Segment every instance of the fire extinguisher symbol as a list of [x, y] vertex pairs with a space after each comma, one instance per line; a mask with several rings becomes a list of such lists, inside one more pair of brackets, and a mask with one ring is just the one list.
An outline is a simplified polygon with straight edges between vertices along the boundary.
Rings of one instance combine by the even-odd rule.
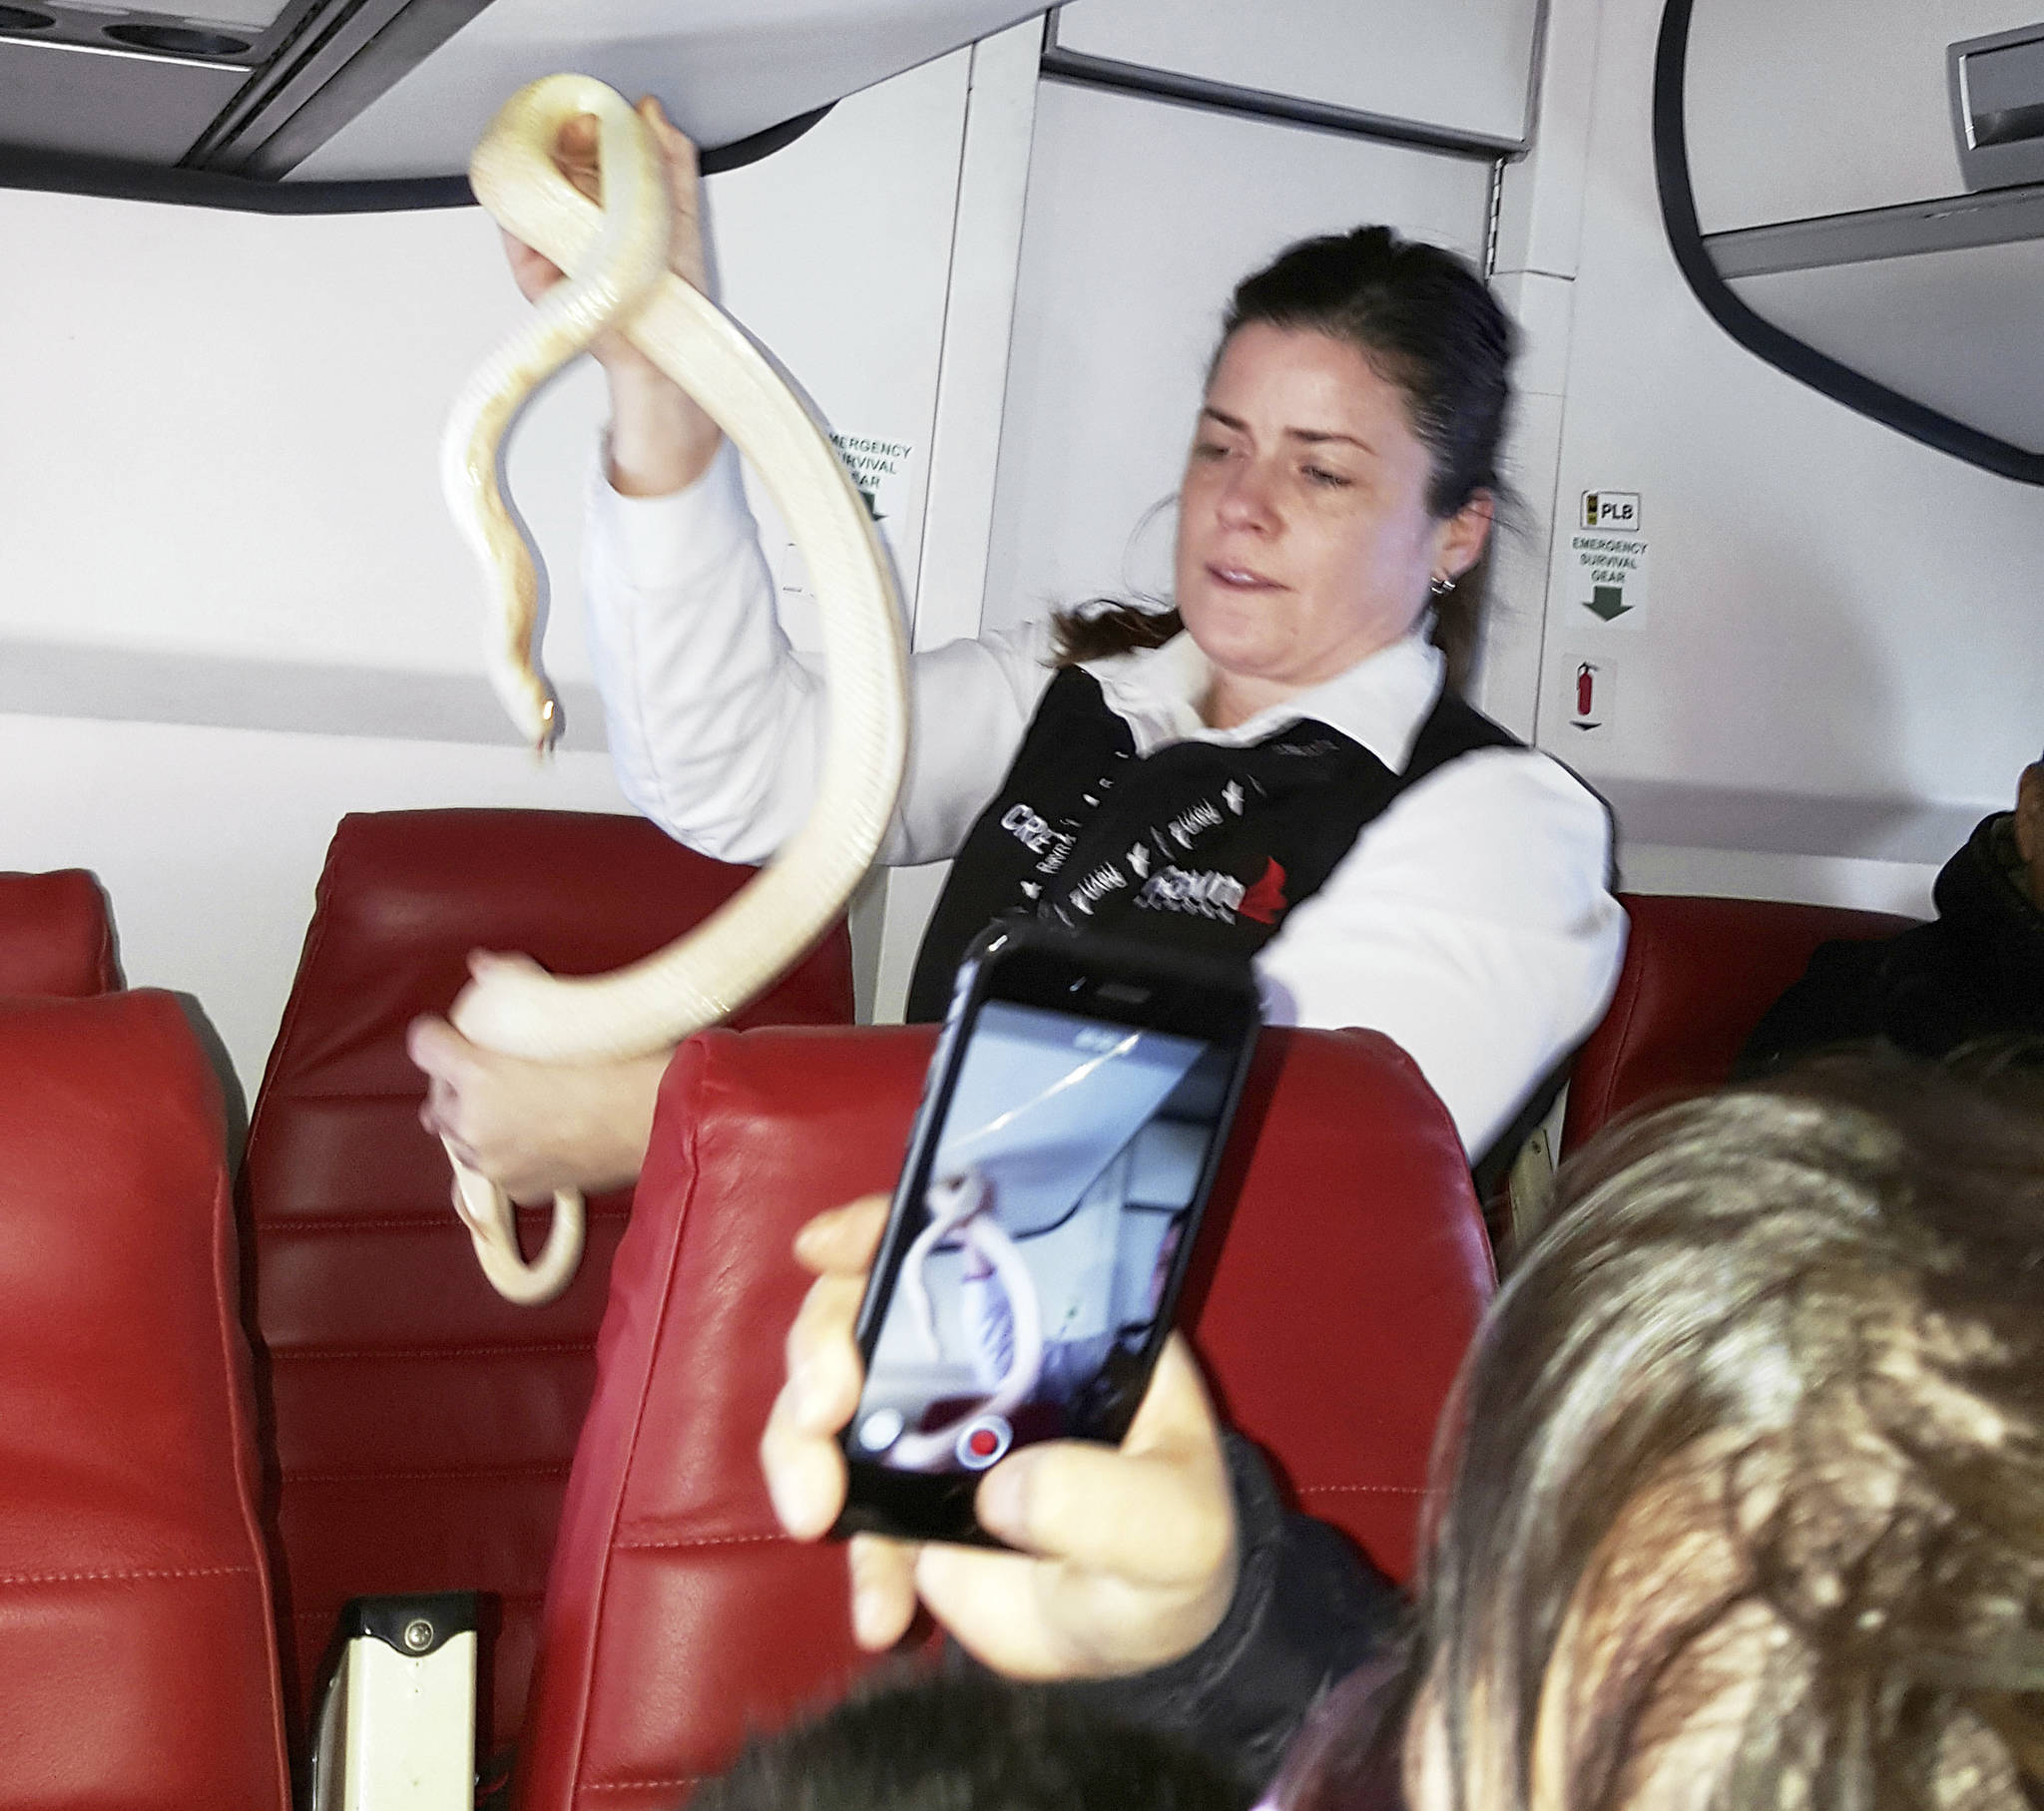
[[1573, 669], [1573, 707], [1569, 719], [1579, 731], [1589, 732], [1604, 729], [1613, 719], [1616, 679], [1610, 663], [1584, 660]]

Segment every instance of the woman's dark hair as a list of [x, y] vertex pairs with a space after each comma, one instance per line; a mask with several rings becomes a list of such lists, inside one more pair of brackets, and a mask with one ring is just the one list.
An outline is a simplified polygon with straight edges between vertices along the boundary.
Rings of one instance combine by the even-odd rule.
[[1898, 1058], [1839, 1057], [1619, 1126], [1562, 1168], [1557, 1216], [1501, 1292], [1456, 1390], [1435, 1462], [1441, 1494], [1400, 1705], [1377, 1703], [1306, 1746], [1279, 1798], [1289, 1811], [1325, 1811], [1389, 1770], [1415, 1693], [1463, 1807], [1597, 1811], [1668, 1802], [1674, 1776], [1682, 1804], [1828, 1811], [2020, 1811], [2044, 1802], [2044, 1073], [1999, 1052], [1963, 1074]]
[[[1439, 520], [1455, 515], [1479, 492], [1502, 493], [1497, 464], [1511, 397], [1508, 372], [1517, 334], [1479, 275], [1458, 255], [1379, 226], [1298, 241], [1237, 287], [1224, 320], [1220, 347], [1247, 324], [1315, 332], [1351, 346], [1404, 395], [1411, 427], [1433, 459], [1427, 506]], [[1180, 631], [1178, 613], [1123, 608], [1062, 614], [1057, 620], [1060, 665], [1161, 645]], [[1459, 691], [1471, 676], [1479, 640], [1489, 559], [1487, 555], [1436, 603], [1432, 638], [1447, 660], [1450, 685]]]

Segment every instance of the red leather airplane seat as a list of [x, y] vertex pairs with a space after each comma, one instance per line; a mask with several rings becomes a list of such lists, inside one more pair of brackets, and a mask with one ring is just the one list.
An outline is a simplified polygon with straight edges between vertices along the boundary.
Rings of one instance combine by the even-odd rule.
[[[450, 1209], [447, 1158], [416, 1121], [425, 1083], [403, 1054], [404, 1028], [417, 1013], [446, 1010], [463, 983], [470, 948], [527, 952], [558, 973], [604, 972], [664, 946], [731, 896], [752, 871], [707, 861], [635, 817], [562, 812], [441, 810], [346, 816], [330, 847], [298, 971], [253, 1118], [245, 1180], [255, 1246], [255, 1300], [273, 1422], [281, 1601], [295, 1655], [294, 1696], [302, 1703], [337, 1610], [353, 1593], [476, 1588], [499, 1598], [484, 1741], [502, 1746], [516, 1734], [562, 1491], [593, 1379], [593, 1348], [611, 1257], [631, 1207], [629, 1191], [590, 1201], [588, 1254], [569, 1292], [543, 1308], [514, 1307], [491, 1292]], [[848, 939], [841, 925], [745, 1015], [742, 1022], [842, 1023], [853, 1016]], [[545, 1216], [526, 1215], [527, 1249], [537, 1249]]]
[[126, 1811], [289, 1811], [276, 1650], [260, 1525], [249, 1354], [239, 1319], [235, 1235], [219, 1088], [174, 998], [148, 990], [84, 1000], [0, 1000], [0, 1807], [121, 1806]]
[[[599, 1382], [575, 1461], [545, 1612], [540, 1661], [515, 1780], [523, 1811], [633, 1811], [669, 1804], [732, 1758], [745, 1735], [831, 1695], [866, 1662], [850, 1640], [842, 1550], [787, 1542], [773, 1525], [755, 1453], [781, 1370], [782, 1337], [807, 1282], [788, 1253], [793, 1231], [815, 1211], [894, 1181], [934, 1036], [930, 1028], [707, 1033], [686, 1045], [669, 1072], [635, 1217], [618, 1252], [599, 1350]], [[1449, 1119], [1406, 1056], [1375, 1033], [1269, 1033], [1244, 1110], [1243, 1157], [1225, 1174], [1189, 1284], [1186, 1316], [1228, 1419], [1267, 1448], [1298, 1503], [1348, 1531], [1394, 1576], [1409, 1571], [1434, 1422], [1493, 1283], [1490, 1258], [1462, 1149]]]
[[1910, 927], [1908, 918], [1848, 908], [1711, 897], [1620, 894], [1632, 926], [1621, 975], [1607, 1013], [1575, 1059], [1565, 1116], [1563, 1149], [1572, 1152], [1619, 1113], [1654, 1096], [1719, 1086], [1728, 1079], [1739, 1052], [1770, 1007], [1802, 973], [1815, 947], [1828, 940], [1885, 938]]
[[112, 928], [103, 895], [94, 877], [84, 870], [72, 869], [41, 873], [0, 873], [0, 995], [81, 998], [111, 991], [121, 985], [115, 961]]

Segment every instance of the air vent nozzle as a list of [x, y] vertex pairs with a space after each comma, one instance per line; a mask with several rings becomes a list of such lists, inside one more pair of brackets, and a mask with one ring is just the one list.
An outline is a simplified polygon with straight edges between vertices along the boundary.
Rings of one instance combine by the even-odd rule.
[[1954, 44], [1948, 48], [1948, 86], [1961, 170], [1967, 189], [1975, 191], [2044, 182], [2044, 23]]

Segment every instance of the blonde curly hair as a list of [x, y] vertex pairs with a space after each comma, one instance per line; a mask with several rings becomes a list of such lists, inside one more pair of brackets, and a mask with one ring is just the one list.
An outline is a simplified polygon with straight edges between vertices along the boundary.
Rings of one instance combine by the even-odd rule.
[[1346, 1802], [1411, 1716], [1396, 1766], [1419, 1803], [1582, 1811], [1627, 1806], [1734, 1811], [2031, 1811], [2044, 1802], [2044, 1072], [2018, 1062], [1976, 1063], [1974, 1074], [1869, 1056], [1827, 1059], [1761, 1084], [1674, 1106], [1617, 1128], [1561, 1171], [1559, 1216], [1503, 1290], [1457, 1390], [1435, 1465], [1443, 1487], [1402, 1695], [1378, 1728], [1322, 1737], [1285, 1787], [1293, 1811]]

